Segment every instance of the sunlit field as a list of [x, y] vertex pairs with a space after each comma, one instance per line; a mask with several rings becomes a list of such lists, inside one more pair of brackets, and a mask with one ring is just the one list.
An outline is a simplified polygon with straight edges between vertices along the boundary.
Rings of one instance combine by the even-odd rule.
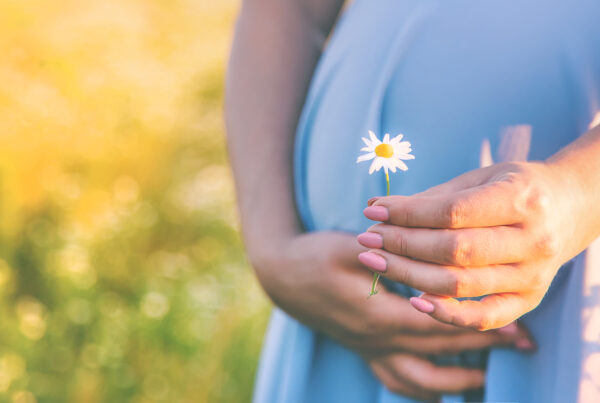
[[5, 0], [0, 3], [0, 263], [0, 402], [248, 402], [269, 308], [245, 258], [239, 234], [232, 182], [225, 151], [222, 115], [224, 69], [238, 2], [230, 0], [193, 0], [165, 1], [119, 0], [35, 1]]

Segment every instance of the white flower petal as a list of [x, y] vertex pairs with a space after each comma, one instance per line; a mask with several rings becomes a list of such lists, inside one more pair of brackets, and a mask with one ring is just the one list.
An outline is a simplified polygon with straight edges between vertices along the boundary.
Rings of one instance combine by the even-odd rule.
[[404, 144], [405, 142], [399, 144], [394, 146], [394, 149], [395, 153], [402, 154], [409, 154], [412, 150], [409, 143], [408, 145]]
[[361, 138], [365, 144], [369, 147], [372, 147], [372, 144], [370, 140], [364, 137], [361, 137]]
[[384, 136], [383, 143], [389, 144], [390, 140], [390, 136], [389, 133], [386, 133]]
[[369, 173], [370, 175], [375, 172], [376, 168], [376, 161], [378, 160], [374, 160], [370, 166], [369, 171]]
[[369, 172], [369, 174], [371, 174], [376, 171], [379, 171], [381, 168], [385, 160], [384, 159], [380, 157], [376, 157], [371, 165]]
[[396, 146], [398, 147], [402, 147], [411, 148], [411, 143], [408, 141], [401, 141], [403, 142], [399, 142]]
[[381, 144], [381, 142], [376, 136], [373, 131], [369, 130], [369, 134], [372, 142], [372, 145], [376, 147], [377, 145]]
[[388, 165], [389, 169], [394, 173], [396, 172], [396, 160], [392, 160]]
[[396, 166], [403, 171], [409, 170], [406, 164], [402, 161], [398, 159], [396, 162]]
[[395, 144], [399, 143], [402, 138], [403, 138], [403, 134], [400, 134], [391, 139], [390, 144]]
[[369, 160], [375, 158], [376, 154], [372, 152], [370, 153], [361, 155], [358, 157], [356, 162], [358, 163]]
[[399, 154], [396, 156], [400, 159], [405, 160], [410, 160], [415, 159], [415, 156], [411, 154]]

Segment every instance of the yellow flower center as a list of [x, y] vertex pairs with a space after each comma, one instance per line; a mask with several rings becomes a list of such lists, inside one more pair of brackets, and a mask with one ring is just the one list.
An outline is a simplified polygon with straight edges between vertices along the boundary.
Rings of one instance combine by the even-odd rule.
[[393, 156], [393, 147], [389, 144], [382, 143], [375, 148], [375, 154], [380, 157], [389, 158]]

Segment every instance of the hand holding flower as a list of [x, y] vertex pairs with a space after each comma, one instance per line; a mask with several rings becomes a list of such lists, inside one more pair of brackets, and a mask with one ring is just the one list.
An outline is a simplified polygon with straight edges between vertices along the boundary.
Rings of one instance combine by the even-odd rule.
[[[375, 225], [358, 237], [359, 242], [372, 249], [359, 257], [371, 270], [425, 292], [421, 297], [412, 299], [415, 308], [445, 323], [482, 330], [504, 326], [536, 307], [544, 296], [560, 266], [583, 250], [598, 235], [597, 212], [588, 210], [590, 195], [573, 173], [562, 169], [560, 164], [546, 163], [504, 163], [468, 172], [446, 183], [410, 197], [392, 196], [377, 198], [364, 212], [367, 217], [384, 223]], [[475, 297], [486, 296], [479, 301], [455, 299], [459, 297]]]

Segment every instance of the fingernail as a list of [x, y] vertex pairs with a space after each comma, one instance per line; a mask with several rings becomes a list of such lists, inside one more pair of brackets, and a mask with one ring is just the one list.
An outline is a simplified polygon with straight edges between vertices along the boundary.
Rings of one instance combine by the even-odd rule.
[[366, 266], [375, 271], [380, 272], [386, 272], [387, 263], [385, 259], [381, 256], [375, 253], [371, 252], [363, 252], [358, 255], [359, 261]]
[[528, 350], [530, 351], [536, 349], [535, 344], [528, 339], [527, 338], [523, 338], [518, 340], [515, 342], [515, 347], [521, 350]]
[[519, 333], [519, 329], [516, 323], [514, 322], [513, 322], [501, 328], [497, 329], [497, 332], [504, 335], [515, 336]]
[[367, 205], [370, 206], [374, 203], [380, 198], [378, 197], [373, 197], [368, 200]]
[[363, 210], [364, 215], [369, 219], [376, 221], [387, 221], [389, 218], [389, 213], [387, 208], [382, 206], [369, 206]]
[[358, 235], [356, 240], [362, 245], [369, 248], [383, 248], [383, 239], [381, 235], [377, 233], [370, 232], [366, 232]]
[[412, 297], [409, 301], [414, 308], [421, 312], [430, 314], [431, 312], [432, 314], [435, 308], [434, 305], [430, 302], [424, 299], [417, 297]]

